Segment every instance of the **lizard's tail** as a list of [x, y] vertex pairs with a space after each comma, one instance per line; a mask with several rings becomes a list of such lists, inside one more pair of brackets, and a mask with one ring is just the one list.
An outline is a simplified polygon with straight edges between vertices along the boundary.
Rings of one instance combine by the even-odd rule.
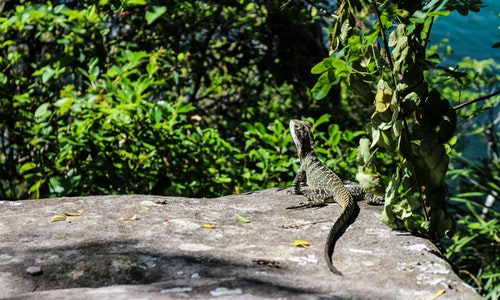
[[336, 241], [342, 232], [343, 227], [348, 224], [348, 222], [355, 209], [356, 205], [355, 201], [348, 201], [341, 214], [332, 227], [328, 235], [324, 250], [325, 260], [329, 268], [333, 273], [339, 275], [343, 274], [333, 266], [332, 257]]

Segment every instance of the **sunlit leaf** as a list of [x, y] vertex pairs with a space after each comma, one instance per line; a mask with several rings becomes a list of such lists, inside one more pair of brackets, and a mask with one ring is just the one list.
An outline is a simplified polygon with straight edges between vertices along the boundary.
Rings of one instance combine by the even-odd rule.
[[297, 247], [306, 247], [310, 246], [310, 243], [308, 241], [302, 240], [293, 240], [295, 241], [291, 244]]
[[36, 168], [36, 163], [32, 162], [28, 162], [24, 163], [21, 167], [20, 170], [19, 170], [21, 174], [25, 173], [35, 168]]
[[236, 216], [240, 222], [246, 223], [250, 223], [252, 221], [238, 214], [236, 214]]
[[165, 6], [153, 6], [153, 11], [147, 11], [145, 17], [148, 25], [152, 23], [167, 11], [167, 7]]
[[46, 103], [41, 104], [36, 110], [34, 114], [35, 117], [38, 118], [42, 119], [42, 120], [46, 118], [50, 115], [51, 111], [49, 109], [50, 103], [46, 102]]
[[322, 61], [314, 66], [311, 70], [311, 73], [314, 74], [321, 74], [332, 68], [332, 63], [334, 59], [332, 58], [327, 58]]
[[133, 217], [122, 217], [121, 220], [124, 221], [135, 221], [141, 219], [136, 215], [131, 216]]
[[81, 216], [81, 213], [79, 212], [65, 212], [64, 215], [73, 217], [80, 216]]
[[324, 72], [319, 78], [317, 82], [314, 86], [311, 91], [315, 99], [320, 99], [325, 98], [331, 88], [333, 83], [330, 79], [333, 74], [333, 72]]
[[63, 214], [57, 214], [59, 215], [55, 215], [49, 219], [51, 223], [61, 221], [66, 221], [67, 219], [67, 215]]
[[126, 5], [146, 5], [147, 3], [147, 1], [145, 0], [125, 0], [124, 3]]
[[437, 291], [435, 295], [431, 298], [431, 300], [435, 300], [446, 292], [446, 290], [445, 289], [441, 289]]

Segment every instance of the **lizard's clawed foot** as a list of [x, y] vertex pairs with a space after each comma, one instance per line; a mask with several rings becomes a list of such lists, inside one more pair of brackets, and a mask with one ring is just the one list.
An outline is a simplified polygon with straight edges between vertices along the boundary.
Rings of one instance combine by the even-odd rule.
[[302, 202], [297, 205], [287, 207], [287, 209], [303, 209], [317, 207], [322, 207], [327, 205], [326, 203], [322, 202], [318, 203], [318, 202], [309, 201], [307, 202]]

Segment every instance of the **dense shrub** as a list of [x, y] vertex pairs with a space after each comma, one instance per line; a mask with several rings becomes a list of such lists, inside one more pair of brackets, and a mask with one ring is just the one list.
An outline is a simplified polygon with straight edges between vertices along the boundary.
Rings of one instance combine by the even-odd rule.
[[[321, 107], [307, 99], [314, 79], [309, 70], [316, 62], [327, 54], [318, 18], [315, 12], [301, 4], [282, 9], [279, 1], [260, 2], [230, 1], [224, 5], [208, 1], [80, 1], [5, 1], [0, 8], [0, 103], [1, 107], [0, 142], [0, 199], [15, 199], [103, 193], [150, 193], [193, 196], [214, 196], [258, 187], [262, 188], [289, 181], [293, 170], [280, 174], [261, 166], [263, 157], [245, 151], [259, 146], [248, 144], [252, 129], [245, 124], [261, 123], [263, 127], [285, 126], [290, 116], [303, 115], [318, 117], [335, 105], [335, 101], [323, 101]], [[269, 179], [264, 185], [256, 171], [265, 173]], [[282, 144], [282, 159], [291, 146]], [[335, 120], [347, 119], [338, 114]], [[338, 97], [334, 92], [331, 99]]]

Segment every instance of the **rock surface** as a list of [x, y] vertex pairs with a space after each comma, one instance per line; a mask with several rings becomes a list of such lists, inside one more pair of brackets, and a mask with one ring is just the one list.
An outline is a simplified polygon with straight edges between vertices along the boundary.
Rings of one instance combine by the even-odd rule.
[[[210, 199], [200, 199], [135, 195], [79, 197], [9, 202], [0, 200], [0, 298], [15, 299], [165, 299], [179, 298], [200, 299], [268, 299], [272, 298], [331, 299], [429, 299], [439, 295], [436, 299], [482, 299], [473, 289], [461, 281], [446, 261], [440, 257], [434, 245], [427, 240], [404, 233], [391, 230], [380, 222], [381, 207], [370, 206], [361, 201], [359, 215], [337, 242], [332, 262], [344, 274], [340, 277], [330, 273], [323, 259], [323, 247], [328, 231], [340, 212], [340, 206], [333, 204], [321, 208], [290, 210], [285, 208], [305, 200], [302, 196], [288, 195], [287, 190], [271, 189], [247, 194]], [[293, 246], [294, 240], [305, 240], [311, 244], [307, 247]], [[252, 222], [246, 223], [236, 215], [244, 217]], [[71, 215], [80, 211], [80, 217]]]

